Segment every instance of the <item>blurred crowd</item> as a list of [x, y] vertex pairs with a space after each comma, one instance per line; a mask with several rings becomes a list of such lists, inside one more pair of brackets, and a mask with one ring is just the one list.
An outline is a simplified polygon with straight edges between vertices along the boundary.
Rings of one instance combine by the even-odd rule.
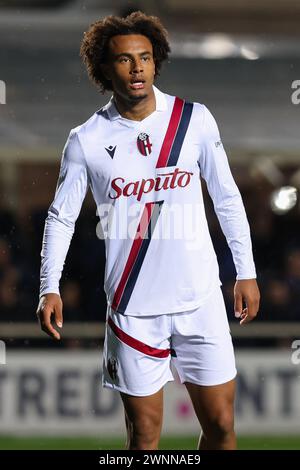
[[[255, 258], [258, 274], [258, 280], [262, 295], [262, 302], [258, 321], [295, 321], [299, 318], [300, 308], [300, 240], [299, 208], [296, 207], [285, 215], [276, 215], [271, 211], [269, 202], [270, 190], [266, 184], [241, 182], [239, 184], [250, 224]], [[44, 223], [47, 213], [47, 208], [32, 213], [24, 220], [3, 207], [0, 211], [0, 321], [5, 322], [26, 321], [35, 321], [35, 312], [38, 300], [39, 283], [40, 255]], [[103, 285], [105, 262], [104, 242], [96, 237], [96, 226], [98, 222], [94, 208], [84, 207], [77, 222], [75, 232], [67, 258], [61, 285], [61, 293], [64, 305], [64, 317], [66, 321], [105, 321], [106, 303]], [[207, 202], [207, 212], [210, 228], [220, 267], [220, 273], [229, 319], [233, 318], [233, 289], [235, 273], [232, 257], [213, 211], [211, 202]]]
[[[0, 321], [35, 321], [35, 313], [38, 301], [39, 289], [40, 256], [44, 224], [47, 213], [47, 209], [32, 213], [25, 222], [20, 223], [10, 211], [0, 211]], [[64, 317], [66, 321], [101, 321], [105, 319], [106, 301], [103, 286], [105, 254], [103, 242], [96, 237], [96, 225], [98, 221], [94, 210], [85, 208], [78, 219], [75, 232], [67, 258], [61, 284], [61, 294], [64, 304]]]

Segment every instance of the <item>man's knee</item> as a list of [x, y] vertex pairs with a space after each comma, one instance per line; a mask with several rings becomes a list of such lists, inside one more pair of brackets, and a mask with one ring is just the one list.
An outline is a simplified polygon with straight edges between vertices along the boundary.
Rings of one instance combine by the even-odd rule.
[[234, 418], [233, 411], [231, 410], [222, 409], [213, 415], [210, 420], [206, 424], [205, 429], [203, 429], [204, 434], [208, 437], [212, 437], [218, 440], [222, 440], [231, 435], [234, 431]]
[[134, 435], [140, 439], [151, 441], [156, 439], [158, 434], [159, 434], [160, 428], [160, 424], [158, 420], [148, 417], [143, 417], [135, 422], [132, 427], [132, 428]]
[[131, 444], [141, 449], [152, 448], [158, 446], [160, 436], [161, 428], [161, 417], [159, 413], [152, 413], [150, 414], [145, 414], [137, 418], [133, 421], [129, 420], [128, 425], [128, 429], [130, 437]]

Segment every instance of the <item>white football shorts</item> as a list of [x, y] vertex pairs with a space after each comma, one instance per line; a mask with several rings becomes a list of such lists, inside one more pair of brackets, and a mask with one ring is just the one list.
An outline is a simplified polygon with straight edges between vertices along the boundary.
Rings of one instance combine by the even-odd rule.
[[175, 380], [170, 365], [175, 365], [181, 383], [188, 382], [205, 386], [218, 385], [232, 380], [236, 375], [235, 359], [230, 331], [222, 292], [219, 286], [205, 304], [198, 308], [190, 311], [153, 316], [126, 316], [107, 308], [107, 317], [103, 356], [103, 365], [102, 386], [134, 396], [148, 396], [158, 391], [169, 381]]

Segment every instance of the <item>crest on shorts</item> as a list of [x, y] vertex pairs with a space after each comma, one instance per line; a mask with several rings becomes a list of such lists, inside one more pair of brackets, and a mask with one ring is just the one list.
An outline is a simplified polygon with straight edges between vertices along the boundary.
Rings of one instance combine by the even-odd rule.
[[152, 142], [151, 144], [149, 135], [143, 132], [139, 134], [137, 138], [137, 146], [140, 153], [145, 156], [149, 155], [152, 151]]
[[108, 360], [107, 365], [107, 369], [112, 380], [116, 380], [117, 376], [118, 366], [118, 362], [116, 358], [112, 357], [111, 356]]

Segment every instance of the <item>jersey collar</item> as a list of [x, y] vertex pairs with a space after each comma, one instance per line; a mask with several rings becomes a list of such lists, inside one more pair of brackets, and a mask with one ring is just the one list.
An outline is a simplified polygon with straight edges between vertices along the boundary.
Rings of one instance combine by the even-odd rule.
[[[158, 88], [153, 85], [153, 90], [155, 95], [156, 103], [156, 112], [159, 111], [157, 112], [165, 111], [167, 108], [167, 103], [165, 95]], [[101, 110], [106, 111], [110, 120], [123, 119], [125, 119], [119, 113], [116, 107], [113, 97], [111, 97], [110, 101]]]

